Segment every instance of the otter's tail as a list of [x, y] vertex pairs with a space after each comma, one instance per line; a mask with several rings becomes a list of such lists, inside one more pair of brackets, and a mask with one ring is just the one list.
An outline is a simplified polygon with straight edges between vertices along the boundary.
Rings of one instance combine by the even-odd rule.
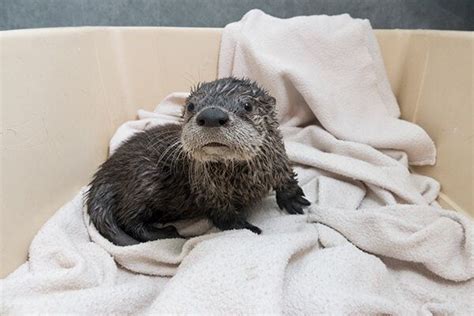
[[91, 186], [86, 195], [87, 211], [91, 221], [99, 232], [102, 235], [114, 244], [120, 246], [126, 246], [140, 243], [121, 229], [116, 221], [113, 210], [116, 205], [114, 195], [107, 185], [99, 185], [97, 186]]

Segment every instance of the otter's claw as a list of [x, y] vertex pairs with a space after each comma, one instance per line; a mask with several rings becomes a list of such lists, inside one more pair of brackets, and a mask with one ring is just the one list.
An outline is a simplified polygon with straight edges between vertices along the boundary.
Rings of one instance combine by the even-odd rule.
[[298, 186], [284, 191], [277, 190], [276, 197], [277, 203], [280, 209], [284, 209], [290, 214], [303, 214], [303, 208], [312, 204], [302, 196], [304, 196], [302, 189]]

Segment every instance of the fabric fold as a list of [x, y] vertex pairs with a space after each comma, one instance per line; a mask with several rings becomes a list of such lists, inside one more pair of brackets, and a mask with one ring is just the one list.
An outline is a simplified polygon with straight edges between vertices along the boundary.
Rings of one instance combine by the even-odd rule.
[[[90, 223], [83, 202], [85, 187], [41, 228], [31, 244], [28, 261], [1, 282], [1, 314], [20, 313], [147, 314], [167, 313], [180, 314], [327, 314], [388, 314], [393, 315], [474, 314], [472, 301], [474, 269], [473, 221], [461, 214], [441, 209], [436, 202], [440, 186], [434, 179], [410, 173], [408, 164], [433, 164], [435, 157], [434, 143], [419, 126], [399, 119], [400, 111], [389, 85], [378, 46], [368, 21], [351, 18], [347, 15], [333, 16], [312, 16], [279, 19], [252, 9], [241, 21], [225, 26], [219, 59], [219, 76], [242, 76], [256, 80], [276, 97], [285, 146], [306, 196], [313, 203], [305, 215], [289, 215], [278, 209], [273, 193], [250, 209], [250, 222], [262, 228], [263, 234], [258, 236], [246, 230], [219, 232], [206, 220], [177, 223], [178, 231], [189, 238], [161, 240], [124, 247], [115, 246], [101, 236]], [[139, 111], [138, 120], [127, 122], [119, 128], [109, 144], [111, 154], [123, 141], [136, 133], [156, 125], [181, 122], [180, 115], [187, 93], [174, 93], [166, 98], [153, 112]]]

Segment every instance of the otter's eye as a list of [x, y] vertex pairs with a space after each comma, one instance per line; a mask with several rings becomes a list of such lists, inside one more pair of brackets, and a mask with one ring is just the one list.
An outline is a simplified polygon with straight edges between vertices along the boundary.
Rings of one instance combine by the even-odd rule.
[[195, 109], [195, 105], [193, 103], [189, 103], [187, 106], [187, 110], [190, 112], [191, 112]]
[[244, 108], [247, 112], [251, 112], [253, 108], [251, 104], [250, 103], [246, 103], [244, 104]]

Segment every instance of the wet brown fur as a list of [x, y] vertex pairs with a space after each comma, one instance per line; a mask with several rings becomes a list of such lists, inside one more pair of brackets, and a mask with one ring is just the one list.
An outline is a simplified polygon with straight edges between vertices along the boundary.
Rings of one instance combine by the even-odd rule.
[[[261, 230], [246, 221], [246, 210], [253, 204], [259, 201], [274, 188], [278, 206], [292, 214], [302, 214], [302, 208], [309, 204], [297, 182], [295, 174], [290, 166], [284, 147], [275, 114], [275, 99], [253, 82], [245, 79], [225, 78], [207, 83], [203, 83], [194, 88], [187, 100], [183, 112], [184, 124], [170, 124], [152, 128], [136, 134], [121, 145], [98, 170], [91, 182], [86, 201], [90, 219], [101, 234], [115, 244], [124, 246], [157, 239], [181, 237], [173, 226], [161, 226], [177, 220], [197, 218], [209, 218], [216, 227], [224, 230], [245, 228], [259, 234]], [[201, 127], [196, 124], [196, 116], [209, 107], [219, 108], [229, 115], [229, 122], [220, 127]], [[226, 145], [210, 156], [204, 149], [207, 143], [216, 141]], [[251, 106], [251, 112], [244, 109], [244, 104]]]

